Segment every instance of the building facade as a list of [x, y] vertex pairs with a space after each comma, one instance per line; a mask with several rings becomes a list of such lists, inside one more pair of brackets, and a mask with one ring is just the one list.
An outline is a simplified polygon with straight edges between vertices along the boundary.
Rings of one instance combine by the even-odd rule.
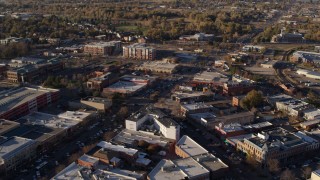
[[123, 57], [128, 58], [136, 59], [141, 60], [155, 60], [156, 58], [156, 49], [146, 46], [146, 44], [141, 44], [138, 43], [123, 47]]

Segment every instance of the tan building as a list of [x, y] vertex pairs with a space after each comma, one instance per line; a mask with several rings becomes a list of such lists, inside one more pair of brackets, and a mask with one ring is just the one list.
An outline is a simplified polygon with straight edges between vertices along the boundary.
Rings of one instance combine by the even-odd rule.
[[101, 111], [105, 111], [111, 107], [112, 103], [113, 102], [109, 100], [104, 98], [92, 97], [87, 97], [89, 98], [82, 99], [79, 101], [83, 104], [89, 107], [94, 108]]
[[92, 78], [87, 81], [87, 88], [89, 89], [101, 91], [104, 87], [108, 86], [113, 83], [117, 81], [118, 79], [117, 75], [113, 74], [115, 73], [108, 72], [108, 73], [100, 75], [99, 77]]
[[204, 154], [209, 152], [201, 146], [188, 136], [185, 135], [176, 143], [175, 152], [179, 157], [186, 158], [194, 156]]
[[125, 47], [123, 47], [123, 57], [128, 58], [143, 60], [154, 60], [156, 57], [156, 49], [146, 46], [146, 44], [140, 43], [136, 43]]
[[300, 137], [281, 128], [277, 128], [271, 130], [265, 131], [244, 139], [238, 140], [236, 145], [238, 150], [240, 150], [250, 156], [254, 157], [257, 161], [261, 163], [265, 163], [269, 159], [277, 159], [282, 162], [287, 162], [294, 158], [294, 156], [298, 156], [305, 152], [307, 147], [308, 143], [302, 140]]
[[174, 64], [165, 62], [152, 61], [154, 62], [145, 62], [141, 65], [135, 68], [136, 70], [145, 71], [149, 71], [159, 73], [166, 73], [171, 74], [175, 72], [178, 66], [178, 64]]
[[97, 55], [104, 56], [108, 55], [112, 55], [120, 51], [121, 49], [121, 42], [119, 41], [112, 41], [108, 42], [101, 42], [88, 44], [84, 46], [84, 53], [96, 56]]

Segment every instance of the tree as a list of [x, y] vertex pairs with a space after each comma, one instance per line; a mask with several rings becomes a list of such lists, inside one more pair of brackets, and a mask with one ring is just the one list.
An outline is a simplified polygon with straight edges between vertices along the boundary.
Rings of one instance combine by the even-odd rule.
[[302, 170], [303, 175], [305, 179], [309, 179], [311, 175], [312, 171], [312, 167], [311, 169], [309, 166], [305, 168]]
[[121, 107], [117, 114], [117, 116], [122, 117], [120, 118], [124, 118], [128, 116], [128, 108], [126, 106], [122, 106], [124, 107]]
[[152, 154], [154, 154], [161, 150], [161, 147], [157, 144], [150, 144], [147, 149], [148, 152]]
[[240, 105], [243, 108], [249, 110], [254, 107], [257, 107], [262, 104], [263, 100], [263, 96], [262, 93], [255, 90], [253, 90], [249, 92], [246, 96], [246, 97], [241, 100]]
[[291, 180], [295, 179], [295, 175], [294, 174], [291, 170], [287, 169], [283, 171], [280, 176], [280, 180]]
[[147, 148], [149, 145], [149, 143], [143, 140], [139, 140], [138, 145], [139, 147], [143, 148]]
[[268, 168], [270, 172], [275, 173], [279, 172], [280, 170], [280, 165], [279, 160], [275, 159], [268, 159], [267, 162]]

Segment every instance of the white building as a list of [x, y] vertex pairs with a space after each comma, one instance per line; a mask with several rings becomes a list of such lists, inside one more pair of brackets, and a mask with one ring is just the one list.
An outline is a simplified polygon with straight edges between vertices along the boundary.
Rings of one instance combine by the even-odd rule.
[[163, 159], [157, 165], [149, 174], [148, 177], [149, 180], [161, 180], [170, 179], [174, 180], [183, 179], [188, 179], [193, 180], [198, 179], [209, 180], [210, 178], [210, 172], [200, 164], [192, 158], [183, 158], [185, 159], [180, 159], [172, 161]]
[[128, 119], [125, 122], [126, 129], [137, 131], [145, 132], [149, 133], [160, 134], [167, 138], [177, 140], [180, 138], [180, 126], [176, 122], [169, 118], [165, 116], [162, 112], [148, 108], [146, 110], [142, 111], [140, 111], [134, 114]]
[[300, 69], [296, 71], [297, 73], [297, 74], [306, 76], [306, 77], [318, 80], [320, 80], [320, 74], [319, 72], [311, 71], [303, 69]]
[[312, 172], [310, 180], [320, 180], [320, 169], [317, 170]]

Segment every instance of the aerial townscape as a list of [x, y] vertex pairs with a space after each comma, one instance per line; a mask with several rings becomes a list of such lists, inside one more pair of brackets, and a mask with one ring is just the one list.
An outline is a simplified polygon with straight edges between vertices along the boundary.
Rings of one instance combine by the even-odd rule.
[[0, 180], [210, 180], [320, 180], [320, 0], [78, 0], [0, 0]]

